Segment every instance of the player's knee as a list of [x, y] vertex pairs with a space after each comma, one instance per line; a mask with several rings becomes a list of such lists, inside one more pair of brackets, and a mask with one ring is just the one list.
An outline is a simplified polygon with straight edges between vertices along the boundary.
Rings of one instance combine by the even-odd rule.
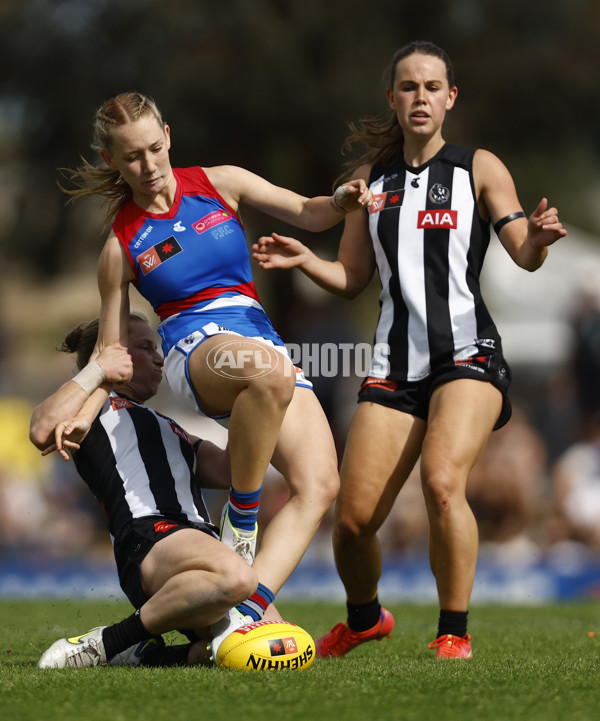
[[292, 367], [290, 371], [287, 364], [281, 364], [271, 372], [264, 376], [262, 376], [253, 381], [255, 392], [259, 393], [265, 398], [275, 403], [286, 406], [291, 402], [295, 387], [295, 374]]
[[346, 512], [342, 510], [336, 514], [334, 533], [336, 544], [346, 545], [367, 542], [376, 534], [377, 528], [371, 523], [369, 519], [351, 512]]
[[304, 501], [323, 516], [328, 511], [339, 492], [340, 484], [337, 468], [334, 464], [326, 464], [317, 468], [311, 469], [301, 476], [294, 477], [291, 484], [293, 488], [297, 489], [295, 495], [300, 501]]
[[325, 511], [329, 508], [339, 493], [340, 487], [340, 480], [338, 471], [336, 465], [332, 464], [328, 467], [323, 469], [321, 474], [317, 492], [321, 499], [322, 504], [325, 506]]
[[452, 501], [456, 492], [456, 480], [446, 468], [440, 467], [427, 470], [422, 470], [422, 485], [425, 502], [429, 510], [439, 513], [446, 513], [452, 508]]
[[229, 605], [234, 606], [250, 597], [256, 590], [258, 586], [258, 578], [256, 573], [252, 567], [247, 562], [240, 558], [238, 563], [230, 564], [221, 571], [219, 583], [225, 595], [225, 599]]

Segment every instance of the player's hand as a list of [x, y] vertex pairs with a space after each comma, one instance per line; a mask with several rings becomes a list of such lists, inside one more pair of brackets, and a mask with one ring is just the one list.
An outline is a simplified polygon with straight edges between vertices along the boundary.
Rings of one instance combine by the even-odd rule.
[[118, 343], [106, 346], [95, 359], [102, 367], [106, 375], [106, 383], [117, 383], [126, 382], [131, 379], [133, 371], [133, 365], [131, 357], [125, 347]]
[[299, 266], [304, 262], [310, 253], [309, 249], [298, 240], [294, 238], [280, 235], [272, 232], [271, 236], [263, 236], [252, 246], [253, 256], [258, 262], [261, 268], [266, 269], [287, 269]]
[[370, 207], [373, 201], [373, 196], [371, 190], [369, 189], [365, 180], [361, 179], [354, 179], [336, 188], [332, 198], [334, 206], [346, 212], [351, 212], [358, 209]]
[[536, 209], [532, 213], [528, 220], [528, 236], [530, 241], [537, 247], [549, 246], [561, 238], [567, 236], [567, 231], [563, 227], [558, 216], [558, 210], [554, 207], [548, 209], [548, 202], [547, 198], [542, 198]]
[[80, 449], [80, 444], [85, 438], [90, 430], [91, 424], [89, 420], [80, 416], [77, 416], [72, 419], [60, 423], [56, 426], [55, 433], [55, 443], [49, 446], [42, 451], [43, 456], [50, 454], [52, 452], [57, 451], [63, 459], [68, 461], [70, 457], [70, 452]]

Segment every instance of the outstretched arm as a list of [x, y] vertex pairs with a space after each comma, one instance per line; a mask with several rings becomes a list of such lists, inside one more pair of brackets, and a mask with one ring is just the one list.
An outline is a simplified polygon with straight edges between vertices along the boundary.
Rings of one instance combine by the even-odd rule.
[[[372, 278], [375, 267], [375, 256], [369, 232], [367, 215], [364, 211], [348, 213], [345, 218], [344, 229], [340, 242], [337, 259], [332, 262], [319, 257], [313, 251], [296, 239], [273, 233], [269, 236], [263, 236], [253, 247], [253, 255], [261, 267], [267, 269], [297, 267], [322, 288], [347, 298], [353, 298], [365, 288]], [[369, 166], [362, 166], [354, 173], [353, 182], [369, 175], [370, 170]]]
[[556, 207], [549, 208], [547, 199], [543, 198], [530, 216], [526, 218], [518, 199], [514, 182], [508, 170], [496, 156], [484, 150], [478, 150], [475, 155], [473, 165], [475, 181], [481, 210], [488, 213], [492, 223], [498, 225], [498, 238], [516, 264], [529, 271], [534, 271], [542, 265], [548, 253], [548, 247], [567, 234], [560, 221]]
[[253, 255], [263, 269], [287, 269], [296, 267], [321, 287], [329, 291], [347, 298], [353, 298], [363, 290], [371, 279], [374, 269], [374, 258], [373, 249], [364, 227], [366, 220], [360, 213], [346, 219], [344, 233], [341, 240], [337, 260], [329, 261], [316, 255], [313, 251], [298, 240], [294, 238], [273, 233], [269, 236], [262, 236], [253, 247]]
[[317, 232], [332, 227], [349, 213], [371, 206], [372, 194], [363, 178], [355, 178], [336, 189], [332, 196], [317, 196], [310, 198], [270, 183], [261, 177], [237, 166], [218, 166], [204, 169], [210, 181], [231, 207], [236, 210], [240, 204], [246, 204], [287, 223], [306, 230]]

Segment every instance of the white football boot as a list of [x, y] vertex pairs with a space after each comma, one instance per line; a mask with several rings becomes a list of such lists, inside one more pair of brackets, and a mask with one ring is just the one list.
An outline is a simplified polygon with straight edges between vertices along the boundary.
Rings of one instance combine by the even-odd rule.
[[226, 545], [231, 548], [252, 566], [256, 552], [258, 525], [256, 523], [253, 531], [249, 531], [237, 528], [232, 525], [229, 517], [229, 501], [224, 505], [221, 517], [220, 532], [220, 540]]
[[52, 668], [75, 668], [99, 666], [106, 666], [106, 654], [101, 634], [106, 626], [100, 626], [92, 629], [86, 633], [79, 636], [61, 639], [53, 643], [43, 654], [38, 663], [38, 667], [43, 669]]
[[236, 630], [254, 622], [250, 616], [245, 616], [235, 608], [231, 608], [228, 612], [221, 620], [211, 625], [210, 630], [213, 637], [208, 646], [212, 662], [216, 663], [218, 649], [224, 639]]

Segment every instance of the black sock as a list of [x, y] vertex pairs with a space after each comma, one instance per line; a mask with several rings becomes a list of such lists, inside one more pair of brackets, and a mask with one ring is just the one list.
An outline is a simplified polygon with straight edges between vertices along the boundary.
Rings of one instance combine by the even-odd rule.
[[347, 602], [348, 625], [351, 630], [358, 632], [365, 631], [373, 627], [380, 620], [381, 614], [381, 607], [377, 595], [375, 599], [365, 604], [358, 605]]
[[451, 611], [441, 609], [440, 612], [438, 627], [438, 633], [437, 637], [448, 634], [463, 638], [467, 633], [467, 621], [468, 611], [461, 612]]
[[170, 646], [158, 645], [154, 648], [149, 649], [141, 659], [140, 666], [158, 667], [181, 666], [187, 665], [188, 656], [192, 643]]
[[134, 614], [118, 623], [112, 625], [105, 628], [103, 632], [103, 641], [105, 648], [107, 662], [115, 655], [124, 651], [134, 645], [153, 636], [144, 626], [140, 618], [139, 609]]

